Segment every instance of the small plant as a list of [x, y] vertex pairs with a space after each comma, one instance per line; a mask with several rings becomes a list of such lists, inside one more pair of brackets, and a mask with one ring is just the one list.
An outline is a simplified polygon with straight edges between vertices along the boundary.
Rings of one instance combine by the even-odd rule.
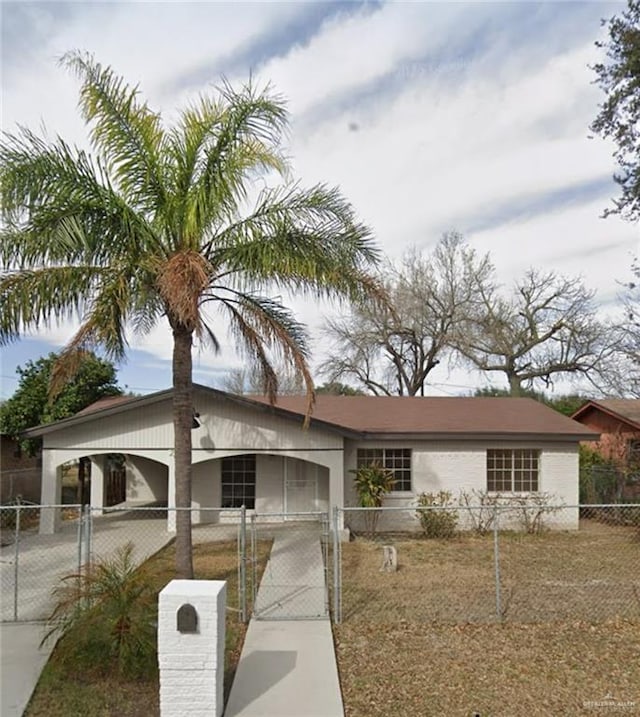
[[491, 494], [485, 491], [473, 489], [472, 491], [460, 491], [459, 505], [466, 510], [471, 530], [480, 535], [485, 535], [492, 529], [495, 522], [497, 509], [500, 504], [501, 496], [498, 494]]
[[120, 675], [140, 677], [153, 671], [156, 661], [156, 606], [157, 592], [151, 578], [144, 568], [137, 567], [133, 557], [133, 545], [129, 542], [110, 559], [103, 560], [86, 567], [85, 571], [64, 576], [53, 592], [55, 606], [47, 621], [48, 630], [42, 642], [54, 638], [61, 638], [56, 648], [61, 662], [106, 674], [116, 671]]
[[546, 493], [533, 493], [528, 495], [510, 497], [509, 502], [509, 507], [513, 509], [519, 524], [520, 529], [529, 534], [539, 535], [546, 530], [546, 524], [545, 520], [548, 515], [558, 512], [562, 507], [553, 504], [556, 498], [550, 494]]
[[440, 491], [436, 493], [423, 493], [418, 496], [418, 508], [415, 513], [420, 522], [425, 538], [450, 538], [455, 535], [458, 521], [458, 513], [454, 508], [451, 492], [445, 491]]
[[[381, 507], [384, 497], [393, 487], [395, 480], [392, 471], [383, 467], [378, 463], [373, 463], [367, 466], [362, 466], [356, 470], [351, 472], [355, 474], [354, 484], [358, 498], [359, 505], [364, 508], [373, 509]], [[369, 537], [373, 537], [376, 532], [380, 514], [380, 510], [365, 510], [364, 517], [365, 529]]]

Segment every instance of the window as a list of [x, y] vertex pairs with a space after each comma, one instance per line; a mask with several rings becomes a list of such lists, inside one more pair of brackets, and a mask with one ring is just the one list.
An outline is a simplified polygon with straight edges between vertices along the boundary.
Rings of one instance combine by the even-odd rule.
[[487, 491], [492, 492], [533, 492], [538, 491], [539, 473], [539, 451], [530, 449], [488, 449], [487, 454]]
[[221, 481], [221, 508], [239, 508], [243, 505], [250, 510], [255, 508], [256, 468], [256, 458], [255, 454], [222, 458]]
[[385, 448], [374, 448], [370, 449], [358, 449], [357, 454], [357, 468], [374, 464], [380, 465], [392, 471], [394, 475], [395, 482], [393, 487], [393, 491], [411, 491], [411, 449]]

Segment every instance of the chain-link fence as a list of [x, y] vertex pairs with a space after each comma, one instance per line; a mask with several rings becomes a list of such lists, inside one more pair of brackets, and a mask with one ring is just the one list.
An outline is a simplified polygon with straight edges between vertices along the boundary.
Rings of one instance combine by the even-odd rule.
[[640, 505], [562, 506], [522, 499], [505, 504], [434, 506], [371, 509], [351, 508], [336, 511], [333, 517], [336, 533], [343, 523], [350, 533], [350, 541], [337, 546], [338, 570], [333, 605], [334, 621], [476, 623], [507, 621], [523, 623], [562, 620], [603, 620], [616, 617], [640, 619]]
[[[155, 555], [160, 567], [171, 573], [175, 558], [173, 543], [175, 521], [177, 510], [157, 507], [118, 507], [98, 509], [77, 505], [40, 506], [19, 504], [0, 507], [1, 542], [0, 557], [1, 617], [3, 621], [43, 620], [48, 616], [53, 606], [52, 591], [64, 576], [81, 573], [89, 564], [112, 558], [129, 543], [133, 546], [133, 558], [139, 565]], [[247, 535], [244, 510], [193, 508], [191, 512], [194, 563], [197, 577], [228, 580], [229, 610], [237, 612], [242, 620], [247, 619], [251, 609], [251, 589], [247, 587], [246, 565], [248, 560], [245, 550]], [[257, 553], [258, 564], [266, 562], [265, 546], [261, 545]], [[57, 529], [53, 534], [40, 532], [40, 525]]]
[[[290, 513], [285, 514], [255, 514], [251, 516], [250, 533], [253, 603], [253, 616], [257, 619], [272, 620], [319, 619], [329, 617], [329, 551], [331, 544], [328, 517], [326, 513]], [[261, 544], [270, 546], [268, 561], [261, 575], [257, 551]]]
[[[1, 620], [41, 620], [50, 610], [50, 591], [63, 575], [78, 571], [86, 559], [89, 539], [82, 516], [82, 507], [77, 505], [43, 506], [19, 503], [0, 507], [0, 562]], [[38, 533], [40, 524], [54, 520], [54, 515], [60, 520], [59, 531], [54, 537]]]
[[[433, 506], [369, 509], [355, 508], [335, 509], [330, 521], [326, 513], [248, 515], [245, 509], [191, 508], [194, 563], [197, 577], [228, 580], [229, 610], [237, 612], [240, 619], [310, 619], [331, 616], [336, 621], [388, 621], [460, 623], [531, 622], [640, 618], [640, 504], [560, 506], [513, 501], [508, 505]], [[110, 558], [131, 542], [138, 564], [153, 556], [170, 576], [175, 558], [173, 542], [176, 511], [157, 507], [96, 509], [77, 505], [47, 506], [20, 504], [0, 507], [0, 573], [3, 621], [44, 619], [52, 609], [52, 591], [62, 576], [83, 571], [89, 563]], [[59, 528], [53, 535], [39, 532], [40, 525]]]

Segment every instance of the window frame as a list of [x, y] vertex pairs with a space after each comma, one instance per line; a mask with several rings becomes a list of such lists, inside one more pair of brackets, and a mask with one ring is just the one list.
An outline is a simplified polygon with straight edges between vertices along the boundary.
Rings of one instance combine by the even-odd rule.
[[[221, 484], [220, 503], [221, 508], [234, 509], [240, 509], [244, 504], [247, 510], [255, 510], [257, 474], [257, 463], [256, 454], [241, 454], [239, 455], [225, 457], [221, 459], [220, 486]], [[231, 497], [227, 500], [230, 504], [225, 505], [225, 482], [230, 489]], [[247, 496], [247, 488], [252, 489], [252, 495]], [[240, 501], [237, 505], [234, 503]]]
[[[540, 464], [541, 450], [536, 448], [486, 448], [485, 481], [487, 493], [492, 494], [508, 494], [526, 495], [540, 492], [541, 476], [541, 468]], [[505, 487], [508, 474], [509, 487]], [[516, 488], [519, 483], [520, 487]]]
[[[378, 463], [383, 467], [393, 472], [397, 484], [398, 481], [397, 474], [402, 473], [401, 481], [404, 486], [408, 483], [409, 487], [396, 488], [396, 483], [388, 495], [413, 493], [412, 449], [404, 447], [358, 447], [356, 453], [356, 469]], [[387, 456], [387, 452], [400, 454]], [[362, 456], [363, 453], [368, 453], [368, 456]]]

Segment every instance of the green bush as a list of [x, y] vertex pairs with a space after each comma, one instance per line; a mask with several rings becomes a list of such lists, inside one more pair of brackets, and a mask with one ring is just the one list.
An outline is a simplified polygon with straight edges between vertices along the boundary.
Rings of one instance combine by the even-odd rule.
[[[351, 472], [355, 474], [354, 484], [360, 507], [372, 509], [381, 507], [385, 495], [392, 489], [395, 482], [394, 476], [392, 471], [383, 467], [378, 463], [373, 463], [367, 466], [362, 466], [356, 470]], [[379, 510], [366, 510], [364, 514], [365, 530], [370, 538], [375, 535], [380, 514]]]
[[151, 674], [156, 667], [157, 593], [153, 581], [144, 567], [137, 567], [133, 557], [133, 545], [129, 543], [116, 553], [113, 558], [97, 562], [80, 573], [67, 574], [53, 591], [55, 606], [47, 621], [48, 632], [42, 642], [60, 637], [56, 650], [61, 663], [106, 675], [115, 673], [135, 678]]
[[420, 522], [425, 538], [450, 538], [455, 535], [458, 521], [458, 511], [453, 508], [452, 494], [447, 491], [440, 491], [436, 493], [423, 493], [418, 496], [418, 507], [416, 514]]

